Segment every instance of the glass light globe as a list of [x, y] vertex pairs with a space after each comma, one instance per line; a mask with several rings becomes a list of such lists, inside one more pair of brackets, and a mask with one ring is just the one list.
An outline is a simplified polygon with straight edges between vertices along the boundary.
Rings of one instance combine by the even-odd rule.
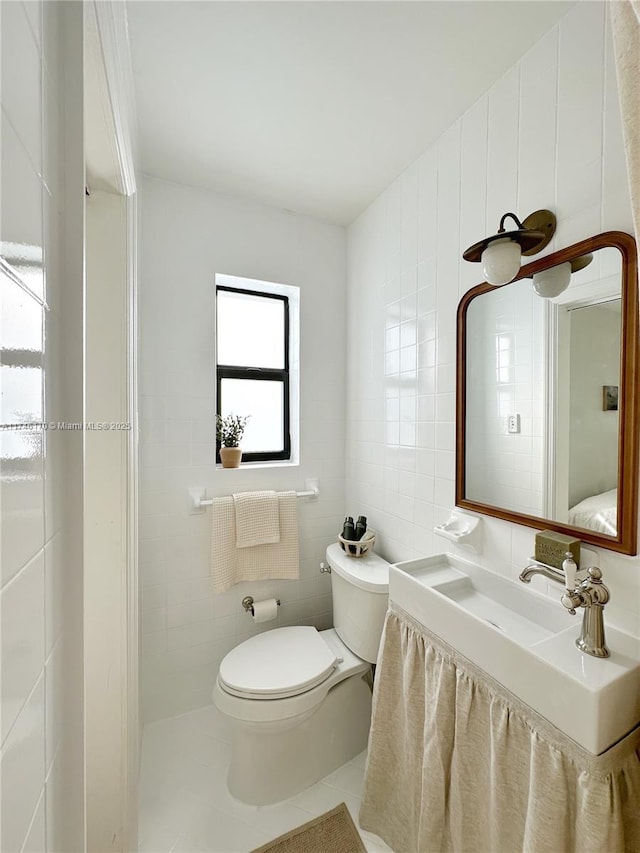
[[519, 244], [508, 238], [504, 238], [490, 243], [484, 251], [481, 258], [483, 273], [487, 282], [494, 285], [503, 285], [512, 281], [519, 271], [521, 263], [521, 252]]
[[533, 286], [534, 290], [540, 297], [547, 298], [552, 298], [557, 296], [568, 288], [571, 278], [571, 265], [569, 261], [541, 271], [533, 275]]

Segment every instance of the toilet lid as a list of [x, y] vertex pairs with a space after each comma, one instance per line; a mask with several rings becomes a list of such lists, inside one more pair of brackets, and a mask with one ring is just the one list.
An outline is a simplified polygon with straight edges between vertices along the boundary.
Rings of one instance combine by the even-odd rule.
[[304, 692], [321, 683], [331, 674], [339, 661], [315, 628], [311, 626], [294, 626], [271, 630], [248, 639], [229, 652], [221, 662], [218, 676], [221, 686], [227, 691], [236, 695], [248, 695], [257, 699], [283, 698]]

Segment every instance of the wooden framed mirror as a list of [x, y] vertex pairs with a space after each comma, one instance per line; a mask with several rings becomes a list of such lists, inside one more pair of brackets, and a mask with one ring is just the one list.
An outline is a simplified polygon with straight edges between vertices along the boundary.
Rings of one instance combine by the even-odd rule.
[[456, 506], [538, 529], [550, 529], [576, 536], [584, 542], [627, 554], [637, 554], [639, 392], [638, 298], [637, 255], [634, 238], [624, 232], [606, 232], [523, 266], [516, 280], [500, 288], [483, 282], [466, 293], [459, 304], [457, 319], [456, 460]]

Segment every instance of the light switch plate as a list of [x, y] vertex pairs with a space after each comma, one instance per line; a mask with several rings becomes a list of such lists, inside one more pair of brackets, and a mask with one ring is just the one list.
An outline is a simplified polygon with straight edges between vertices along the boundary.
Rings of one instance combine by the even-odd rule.
[[514, 414], [509, 416], [508, 417], [508, 433], [513, 434], [519, 434], [521, 431], [520, 414]]

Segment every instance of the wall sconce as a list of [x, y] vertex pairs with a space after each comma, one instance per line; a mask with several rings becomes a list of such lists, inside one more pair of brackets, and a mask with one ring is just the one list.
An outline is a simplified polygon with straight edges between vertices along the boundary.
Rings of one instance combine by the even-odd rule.
[[571, 278], [571, 264], [567, 262], [541, 271], [533, 275], [533, 288], [536, 294], [543, 298], [552, 298], [558, 296], [568, 288]]
[[543, 298], [553, 298], [558, 296], [568, 288], [573, 273], [584, 268], [590, 264], [593, 259], [593, 254], [586, 254], [567, 262], [543, 270], [533, 275], [533, 288], [537, 295]]
[[[483, 273], [487, 282], [494, 285], [503, 285], [512, 281], [516, 276], [520, 268], [522, 255], [528, 256], [536, 254], [548, 245], [556, 230], [556, 217], [551, 211], [542, 209], [531, 214], [522, 222], [511, 212], [505, 213], [501, 218], [498, 231], [495, 235], [485, 238], [467, 249], [463, 254], [464, 259], [471, 262], [482, 262]], [[506, 218], [511, 218], [517, 226], [517, 230], [506, 231], [504, 225]]]

